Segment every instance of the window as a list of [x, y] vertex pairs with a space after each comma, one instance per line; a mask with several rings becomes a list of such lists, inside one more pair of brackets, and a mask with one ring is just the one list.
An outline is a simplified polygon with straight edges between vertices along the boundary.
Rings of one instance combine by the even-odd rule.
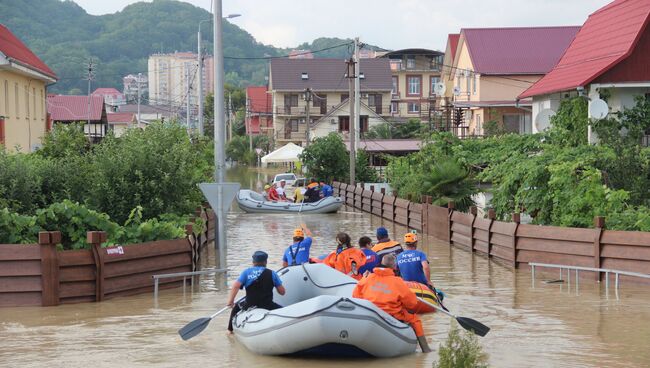
[[532, 133], [532, 129], [531, 114], [503, 114], [503, 122], [504, 128], [507, 132], [523, 134], [528, 134]]
[[399, 77], [397, 76], [392, 76], [392, 87], [391, 94], [394, 96], [399, 96]]
[[407, 60], [406, 67], [408, 69], [415, 69], [416, 67], [416, 61], [415, 56], [407, 56]]
[[363, 115], [365, 116], [360, 116], [359, 124], [360, 124], [359, 128], [359, 132], [362, 134], [368, 132], [369, 126], [369, 121], [368, 116], [367, 116]]
[[431, 67], [432, 70], [440, 70], [442, 63], [443, 65], [443, 60], [444, 56], [440, 55], [441, 56], [436, 56], [432, 58], [431, 63], [432, 64]]
[[421, 76], [407, 76], [407, 96], [421, 96]]
[[293, 132], [298, 132], [299, 130], [299, 121], [296, 119], [292, 119], [289, 121], [290, 127], [290, 131]]
[[19, 90], [18, 83], [15, 83], [15, 89], [14, 98], [15, 106], [15, 110], [14, 110], [16, 118], [19, 118], [20, 113], [19, 108]]
[[391, 70], [393, 70], [398, 71], [402, 69], [402, 60], [398, 59], [391, 59], [390, 62], [390, 66]]
[[340, 98], [340, 102], [344, 102], [345, 101], [349, 98], [349, 94], [347, 93], [343, 93]]
[[284, 95], [284, 101], [285, 113], [290, 113], [292, 108], [293, 107], [297, 107], [298, 105], [298, 95], [296, 94], [286, 94], [288, 95]]
[[408, 112], [411, 113], [419, 113], [420, 111], [420, 103], [416, 102], [409, 102], [408, 105]]
[[368, 106], [372, 108], [374, 107], [374, 111], [378, 114], [382, 114], [382, 95], [380, 94], [369, 94], [368, 97]]
[[475, 73], [472, 76], [472, 94], [476, 94], [477, 88], [477, 77]]
[[26, 118], [29, 119], [30, 115], [30, 106], [29, 91], [27, 87], [25, 87], [25, 94]]
[[398, 113], [398, 102], [391, 102], [390, 107], [390, 113], [393, 114]]
[[339, 116], [339, 130], [338, 128], [339, 133], [345, 132], [349, 132], [350, 123], [349, 116]]
[[5, 122], [4, 117], [0, 117], [0, 145], [4, 145], [5, 143]]
[[482, 122], [481, 115], [478, 115], [477, 113], [476, 118], [475, 135], [482, 135]]
[[471, 89], [471, 80], [469, 74], [466, 74], [466, 91], [469, 96]]
[[439, 83], [441, 78], [432, 76], [431, 78], [430, 76], [430, 95], [435, 95], [435, 85]]
[[32, 91], [33, 111], [33, 118], [36, 119], [38, 118], [36, 103], [36, 91], [34, 87]]

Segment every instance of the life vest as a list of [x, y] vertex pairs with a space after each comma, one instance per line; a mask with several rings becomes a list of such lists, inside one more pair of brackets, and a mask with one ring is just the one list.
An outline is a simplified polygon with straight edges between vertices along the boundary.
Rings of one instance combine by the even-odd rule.
[[400, 315], [407, 310], [413, 310], [417, 307], [418, 301], [415, 295], [401, 278], [395, 275], [394, 271], [389, 268], [378, 267], [367, 277], [365, 277], [360, 280], [354, 290], [352, 296], [356, 298], [362, 298], [370, 301], [386, 312], [392, 315]]
[[372, 249], [378, 256], [378, 262], [381, 263], [381, 261], [386, 254], [394, 254], [396, 255], [402, 252], [403, 250], [402, 246], [396, 241], [390, 240], [386, 240], [388, 241], [380, 242], [374, 245]]

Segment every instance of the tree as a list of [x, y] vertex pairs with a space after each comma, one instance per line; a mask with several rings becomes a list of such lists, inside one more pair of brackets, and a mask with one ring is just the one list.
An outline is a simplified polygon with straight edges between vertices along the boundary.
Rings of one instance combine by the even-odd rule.
[[370, 166], [369, 156], [365, 150], [358, 150], [356, 155], [356, 159], [355, 176], [356, 182], [367, 183], [373, 183], [378, 181], [378, 177], [377, 173], [374, 168]]
[[477, 189], [472, 181], [469, 180], [470, 174], [469, 170], [454, 159], [449, 157], [440, 157], [427, 173], [424, 174], [424, 180], [422, 184], [422, 194], [430, 195], [433, 199], [433, 204], [441, 206], [445, 206], [449, 201], [454, 201], [458, 210], [465, 211], [474, 204], [471, 196], [477, 193]]
[[346, 148], [339, 134], [332, 132], [328, 136], [315, 139], [303, 152], [299, 157], [307, 169], [309, 175], [330, 182], [335, 180], [342, 181], [347, 181], [349, 178], [349, 156]]

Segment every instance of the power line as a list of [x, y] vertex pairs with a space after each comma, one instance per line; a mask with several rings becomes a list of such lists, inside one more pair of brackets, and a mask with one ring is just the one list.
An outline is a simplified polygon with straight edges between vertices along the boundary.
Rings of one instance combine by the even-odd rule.
[[252, 57], [230, 57], [224, 56], [224, 59], [237, 60], [270, 60], [275, 59], [290, 58], [298, 56], [318, 53], [334, 49], [346, 46], [353, 44], [353, 42], [349, 42], [347, 43], [341, 44], [317, 50], [311, 51], [307, 51], [290, 55], [289, 54], [277, 56]]

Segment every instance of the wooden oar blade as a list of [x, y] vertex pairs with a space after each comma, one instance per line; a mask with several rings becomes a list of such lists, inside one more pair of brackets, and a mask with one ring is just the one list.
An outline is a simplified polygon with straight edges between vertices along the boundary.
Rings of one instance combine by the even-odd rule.
[[178, 331], [179, 334], [183, 340], [188, 340], [199, 334], [207, 327], [211, 320], [212, 319], [208, 317], [204, 317], [193, 321], [189, 323]]
[[470, 318], [464, 317], [457, 317], [456, 319], [461, 326], [465, 329], [474, 333], [482, 337], [486, 335], [490, 330], [490, 328], [475, 320]]

